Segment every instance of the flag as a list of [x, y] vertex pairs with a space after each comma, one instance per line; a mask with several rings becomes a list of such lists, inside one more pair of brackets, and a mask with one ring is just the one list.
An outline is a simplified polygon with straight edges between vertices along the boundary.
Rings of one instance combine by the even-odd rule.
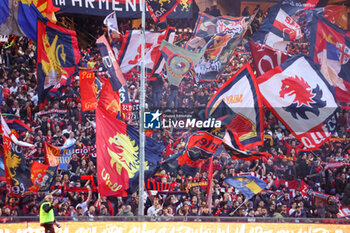
[[54, 167], [58, 166], [58, 169], [63, 170], [68, 170], [71, 156], [73, 154], [74, 150], [74, 143], [73, 145], [69, 145], [66, 147], [60, 147], [54, 146], [44, 141], [44, 150], [45, 164], [50, 165], [48, 166]]
[[273, 48], [278, 49], [282, 51], [286, 51], [288, 43], [291, 41], [302, 38], [302, 33], [301, 28], [297, 22], [296, 22], [279, 4], [269, 8], [269, 12], [267, 17], [263, 21], [258, 31], [253, 34], [253, 41], [256, 42], [267, 45]]
[[161, 22], [166, 20], [166, 16], [172, 12], [179, 3], [181, 1], [175, 0], [162, 1], [154, 0], [145, 0], [146, 4], [147, 7], [152, 19], [153, 19], [155, 23]]
[[59, 159], [59, 169], [62, 170], [69, 170], [69, 165], [71, 157], [74, 151], [74, 144], [63, 147], [59, 147], [60, 151], [60, 153], [58, 157]]
[[49, 91], [56, 91], [63, 86], [69, 84], [70, 76], [73, 74], [80, 59], [80, 54], [75, 31], [72, 31], [56, 25], [50, 22], [42, 23], [44, 22], [38, 20], [37, 55], [37, 71], [39, 104], [41, 108], [44, 106], [47, 95]]
[[108, 35], [111, 41], [114, 41], [120, 38], [121, 37], [121, 33], [119, 32], [117, 18], [115, 11], [114, 10], [111, 14], [107, 15], [103, 22], [105, 26], [107, 26], [108, 31]]
[[182, 79], [188, 72], [194, 68], [194, 67], [199, 61], [204, 52], [204, 50], [198, 53], [187, 50], [171, 44], [163, 39], [160, 49], [164, 58], [166, 62], [167, 74], [168, 79], [170, 84], [175, 86], [179, 86]]
[[234, 49], [241, 41], [245, 33], [255, 16], [255, 14], [248, 17], [232, 17], [226, 16], [214, 17], [203, 13], [199, 13], [196, 23], [194, 31], [190, 40], [185, 44], [185, 48], [194, 52], [200, 52], [205, 46], [205, 52], [203, 56], [195, 67], [196, 80], [197, 82], [201, 80], [213, 81], [221, 70], [227, 65]]
[[99, 107], [100, 107], [106, 110], [110, 116], [115, 118], [116, 117], [120, 114], [121, 109], [119, 93], [118, 91], [116, 92], [113, 91], [110, 79], [106, 79], [105, 81], [104, 79], [103, 85], [98, 103]]
[[[174, 28], [168, 28], [164, 31], [157, 32], [145, 31], [145, 64], [146, 72], [149, 74], [157, 73], [158, 75], [161, 71], [165, 63], [163, 58], [161, 57], [161, 53], [160, 49], [161, 43], [164, 39], [170, 43], [173, 43], [175, 37]], [[141, 63], [141, 37], [142, 35], [140, 30], [130, 30], [132, 31], [127, 31], [123, 37], [123, 42], [120, 50], [118, 59], [121, 69], [124, 74], [128, 72], [133, 69]]]
[[230, 143], [236, 148], [243, 150], [252, 148], [258, 145], [262, 145], [264, 140], [263, 135], [263, 121], [264, 113], [262, 107], [262, 102], [259, 90], [258, 90], [253, 71], [247, 62], [243, 67], [232, 76], [211, 98], [206, 108], [205, 115], [205, 119], [214, 118], [220, 121], [226, 128], [230, 137]]
[[44, 150], [45, 164], [47, 164], [50, 166], [58, 166], [59, 164], [59, 160], [60, 150], [61, 152], [60, 148], [50, 144], [48, 142], [44, 141], [43, 146]]
[[19, 116], [12, 114], [2, 114], [3, 117], [8, 126], [11, 130], [11, 131], [17, 138], [23, 133], [25, 133], [31, 130], [20, 118]]
[[248, 175], [242, 175], [240, 176], [236, 176], [227, 178], [223, 181], [227, 184], [239, 190], [246, 198], [250, 199], [261, 191], [265, 189], [267, 185], [264, 181], [259, 179], [254, 176]]
[[30, 172], [31, 170], [31, 180], [33, 184], [29, 189], [31, 191], [35, 193], [40, 192], [45, 192], [49, 191], [54, 180], [56, 175], [57, 167], [59, 166], [52, 167], [48, 165], [43, 164], [36, 161], [33, 161], [33, 162]]
[[3, 147], [0, 147], [0, 153], [1, 151], [0, 156], [0, 181], [6, 181], [5, 171], [4, 158], [4, 151]]
[[3, 136], [9, 137], [14, 143], [20, 146], [29, 147], [34, 147], [34, 145], [26, 142], [20, 141], [17, 138], [15, 134], [16, 133], [13, 133], [7, 124], [2, 114], [1, 116], [1, 127]]
[[180, 169], [181, 169], [185, 175], [192, 176], [193, 178], [196, 174], [204, 164], [206, 160], [199, 160], [195, 161], [189, 158], [187, 150], [183, 153], [179, 153], [171, 155], [169, 158], [162, 163], [162, 168], [169, 172], [177, 173], [179, 168]]
[[119, 89], [120, 104], [121, 112], [121, 119], [124, 121], [128, 121], [132, 119], [132, 105], [129, 100], [129, 95], [127, 85]]
[[98, 87], [95, 83], [95, 79], [96, 79], [94, 71], [90, 70], [79, 70], [80, 90], [81, 103], [82, 107], [82, 111], [84, 111], [95, 110], [97, 106], [97, 97]]
[[[139, 160], [139, 134], [137, 130], [119, 120], [112, 117], [102, 108], [99, 105], [96, 111], [96, 136], [97, 158], [97, 176], [99, 193], [103, 196], [127, 196], [126, 190], [130, 193], [135, 192], [138, 187], [138, 178], [140, 161]], [[153, 139], [146, 137], [145, 148], [145, 162], [144, 166], [145, 170], [145, 179], [149, 178], [153, 173], [159, 164], [164, 146], [155, 142]]]
[[20, 142], [15, 143], [11, 138], [16, 138], [12, 134], [2, 116], [1, 117], [3, 137], [4, 165], [6, 181], [9, 192], [8, 194], [21, 195], [25, 193], [32, 185], [31, 181], [27, 178], [30, 177], [30, 170], [26, 163], [25, 159], [24, 154], [25, 147], [20, 145], [31, 145], [31, 144]]
[[257, 76], [261, 76], [261, 75], [279, 65], [287, 59], [289, 58], [289, 55], [286, 53], [272, 48], [268, 46], [257, 43], [250, 41], [249, 42], [250, 48], [257, 74]]
[[26, 36], [33, 41], [37, 41], [37, 19], [48, 19], [53, 22], [57, 22], [54, 13], [60, 8], [53, 7], [52, 0], [41, 0], [37, 1], [29, 0], [21, 0], [17, 1], [9, 0], [0, 0], [0, 35], [11, 35]]
[[262, 158], [265, 157], [271, 157], [271, 155], [269, 153], [265, 152], [259, 152], [243, 151], [236, 148], [232, 147], [228, 145], [224, 142], [223, 144], [225, 149], [228, 154], [233, 160], [238, 160], [236, 159], [247, 161], [257, 160]]
[[336, 96], [338, 101], [350, 102], [350, 97], [349, 93], [350, 89], [350, 33], [336, 26], [321, 16], [314, 14], [312, 22], [310, 26], [311, 27], [310, 55], [316, 64], [321, 64], [322, 73], [330, 84], [335, 87]]
[[126, 85], [126, 82], [123, 75], [115, 56], [105, 36], [103, 35], [97, 39], [96, 43], [99, 49], [102, 59], [104, 65], [108, 72], [113, 90], [114, 91], [118, 91], [122, 86]]
[[310, 149], [315, 149], [322, 145], [334, 132], [336, 128], [336, 118], [337, 104], [335, 100], [335, 96], [333, 90], [320, 71], [318, 66], [308, 57], [301, 55], [297, 55], [286, 60], [285, 62], [264, 74], [257, 79], [260, 91], [263, 97], [264, 104], [292, 133], [306, 147]]
[[176, 172], [179, 168], [184, 171], [184, 173], [188, 175], [193, 176], [197, 173], [206, 160], [210, 158], [215, 154], [219, 147], [222, 143], [222, 140], [225, 134], [221, 129], [214, 129], [208, 132], [204, 131], [199, 131], [194, 133], [187, 138], [184, 152], [173, 155], [162, 164], [163, 168], [169, 172]]

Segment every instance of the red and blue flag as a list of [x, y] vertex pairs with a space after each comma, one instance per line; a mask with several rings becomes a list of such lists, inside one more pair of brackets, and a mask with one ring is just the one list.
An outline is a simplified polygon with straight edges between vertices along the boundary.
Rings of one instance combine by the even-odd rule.
[[69, 84], [72, 73], [73, 74], [80, 59], [80, 53], [76, 36], [76, 32], [56, 25], [50, 22], [45, 23], [39, 20], [38, 19], [37, 50], [37, 68], [38, 90], [39, 106], [42, 108], [47, 100], [47, 96], [49, 92], [57, 92], [60, 88]]
[[350, 97], [349, 93], [350, 89], [350, 32], [342, 29], [333, 24], [320, 15], [314, 14], [312, 22], [310, 26], [311, 27], [310, 55], [316, 64], [321, 64], [322, 72], [327, 80], [335, 89], [336, 96], [338, 101], [350, 102]]
[[205, 119], [214, 118], [222, 123], [226, 127], [229, 140], [225, 140], [225, 144], [230, 144], [230, 146], [243, 150], [252, 148], [263, 143], [263, 117], [264, 113], [262, 107], [262, 100], [256, 83], [254, 74], [248, 62], [243, 67], [222, 86], [210, 100], [205, 111]]
[[[97, 177], [99, 189], [99, 193], [104, 196], [126, 196], [127, 192], [132, 193], [136, 191], [139, 185], [138, 180], [140, 163], [139, 158], [139, 132], [134, 128], [109, 115], [104, 108], [98, 106], [96, 113], [96, 136], [97, 158]], [[164, 148], [162, 144], [157, 143], [153, 139], [146, 137], [145, 148], [145, 180], [153, 175], [161, 160], [161, 154]]]

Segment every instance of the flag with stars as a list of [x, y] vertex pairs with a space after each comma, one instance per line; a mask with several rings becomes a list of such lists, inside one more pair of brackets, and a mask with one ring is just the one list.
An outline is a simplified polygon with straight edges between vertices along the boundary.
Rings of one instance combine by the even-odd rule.
[[316, 64], [321, 64], [321, 71], [329, 83], [334, 86], [337, 100], [345, 102], [350, 102], [350, 97], [349, 93], [350, 89], [350, 32], [342, 29], [333, 24], [320, 15], [314, 14], [312, 22], [310, 26], [311, 28], [310, 55]]

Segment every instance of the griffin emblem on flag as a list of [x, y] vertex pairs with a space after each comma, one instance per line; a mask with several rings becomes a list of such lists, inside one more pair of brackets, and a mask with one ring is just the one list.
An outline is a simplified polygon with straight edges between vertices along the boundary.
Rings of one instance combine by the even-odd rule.
[[53, 42], [50, 44], [47, 34], [48, 33], [44, 33], [42, 37], [44, 48], [45, 51], [47, 55], [48, 61], [42, 60], [42, 68], [45, 74], [46, 74], [45, 81], [45, 87], [46, 85], [50, 86], [51, 82], [49, 81], [50, 77], [55, 77], [54, 83], [58, 82], [60, 78], [60, 77], [55, 76], [57, 75], [52, 76], [49, 74], [55, 74], [55, 72], [58, 76], [63, 75], [67, 75], [67, 72], [62, 68], [60, 60], [66, 63], [66, 55], [64, 51], [64, 47], [63, 44], [61, 44], [57, 45], [58, 37], [58, 35], [55, 36]]
[[288, 98], [294, 96], [293, 103], [288, 106], [283, 108], [288, 112], [290, 112], [294, 119], [298, 119], [298, 115], [304, 119], [309, 119], [305, 112], [310, 112], [318, 116], [320, 112], [319, 108], [326, 106], [326, 101], [322, 101], [322, 92], [318, 84], [313, 90], [310, 86], [302, 77], [296, 75], [293, 77], [288, 77], [282, 80], [282, 85], [279, 94], [281, 98]]
[[[135, 142], [135, 140], [133, 140], [127, 135], [121, 133], [117, 133], [114, 137], [109, 138], [109, 147], [107, 147], [108, 152], [111, 159], [110, 163], [113, 168], [115, 163], [115, 168], [120, 176], [122, 168], [126, 170], [128, 174], [130, 179], [134, 177], [136, 172], [139, 170], [139, 165], [140, 165], [138, 152], [139, 146]], [[149, 169], [147, 160], [145, 163], [145, 170]]]

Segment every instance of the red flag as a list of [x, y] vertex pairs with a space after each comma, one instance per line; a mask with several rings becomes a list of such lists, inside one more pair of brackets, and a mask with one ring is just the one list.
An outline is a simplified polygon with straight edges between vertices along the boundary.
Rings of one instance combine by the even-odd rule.
[[53, 167], [51, 167], [48, 165], [43, 164], [36, 161], [34, 161], [31, 168], [31, 180], [33, 184], [34, 185], [29, 188], [30, 191], [37, 192], [42, 192], [47, 191], [49, 190], [55, 176], [56, 170], [57, 170], [57, 166]]
[[45, 163], [49, 165], [50, 166], [59, 166], [59, 157], [61, 149], [48, 143], [45, 140], [44, 142], [44, 149]]
[[95, 110], [97, 105], [97, 87], [94, 82], [95, 80], [95, 76], [94, 71], [90, 70], [81, 70], [79, 71], [80, 83], [80, 91], [82, 107], [82, 111], [84, 111]]
[[320, 1], [318, 0], [308, 0], [306, 3], [305, 7], [304, 8], [305, 10], [310, 9], [314, 9], [318, 3]]
[[122, 156], [118, 161], [113, 155], [121, 153], [124, 153], [123, 147], [121, 147], [114, 143], [109, 143], [121, 136], [126, 134], [126, 128], [125, 124], [118, 124], [118, 121], [105, 111], [105, 109], [99, 106], [96, 110], [96, 137], [97, 159], [97, 176], [99, 193], [103, 196], [127, 196], [126, 190], [129, 188], [129, 176], [128, 171], [124, 167], [126, 163]]
[[285, 61], [289, 57], [288, 54], [283, 52], [279, 50], [274, 49], [268, 46], [253, 42], [250, 41], [249, 44], [250, 46], [253, 59], [256, 72], [257, 72], [257, 76], [261, 76], [261, 75], [279, 65]]
[[37, 68], [38, 90], [39, 106], [40, 108], [44, 107], [48, 94], [55, 96], [56, 95], [60, 95], [60, 90], [70, 84], [70, 76], [74, 73], [76, 66], [79, 62], [81, 56], [79, 50], [78, 43], [75, 31], [72, 31], [49, 22], [44, 23], [38, 20], [37, 41]]
[[115, 118], [119, 113], [121, 109], [119, 93], [118, 91], [114, 92], [111, 83], [109, 79], [105, 79], [107, 80], [104, 80], [103, 87], [101, 91], [100, 98], [98, 103], [99, 107], [100, 107], [107, 111], [109, 115]]

